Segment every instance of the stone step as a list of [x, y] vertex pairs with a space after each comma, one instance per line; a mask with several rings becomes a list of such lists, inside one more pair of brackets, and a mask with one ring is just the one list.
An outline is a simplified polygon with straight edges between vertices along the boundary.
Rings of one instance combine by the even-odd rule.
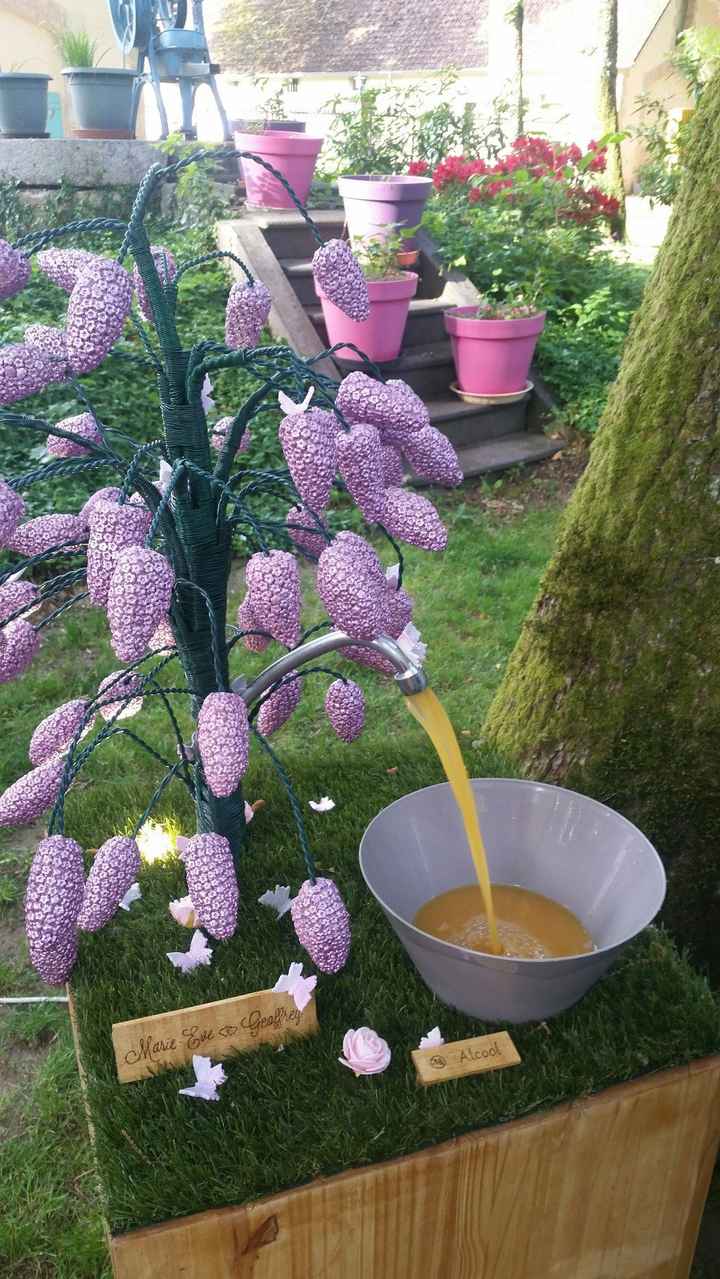
[[527, 430], [527, 401], [522, 401], [509, 405], [480, 408], [466, 403], [454, 396], [447, 394], [428, 399], [426, 402], [432, 424], [450, 439], [456, 448], [469, 446]]
[[[269, 246], [278, 259], [310, 259], [318, 246], [313, 233], [299, 213], [281, 210], [258, 210], [247, 208], [245, 216], [261, 229]], [[341, 237], [344, 226], [344, 210], [319, 210], [310, 210], [311, 216], [324, 240]]]
[[[436, 299], [417, 299], [412, 302], [408, 316], [400, 359], [411, 350], [443, 347], [447, 350], [449, 363], [452, 364], [451, 348], [445, 332], [443, 314], [447, 306]], [[327, 345], [327, 332], [321, 306], [317, 304], [313, 306], [305, 306], [306, 312], [314, 325], [323, 344]]]
[[[385, 378], [399, 378], [407, 382], [421, 398], [426, 399], [447, 395], [449, 387], [455, 376], [449, 339], [425, 345], [421, 344], [406, 346], [396, 360], [378, 365]], [[344, 375], [364, 366], [359, 361], [339, 359], [337, 354], [333, 358]]]
[[504, 470], [516, 466], [538, 462], [553, 455], [559, 449], [556, 442], [543, 435], [522, 431], [473, 445], [461, 446], [457, 451], [465, 479], [476, 475]]

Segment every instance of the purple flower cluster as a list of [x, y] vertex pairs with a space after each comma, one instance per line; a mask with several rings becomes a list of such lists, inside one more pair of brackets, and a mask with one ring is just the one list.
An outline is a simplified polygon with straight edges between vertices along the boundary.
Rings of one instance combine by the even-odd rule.
[[80, 510], [78, 514], [88, 528], [89, 528], [90, 513], [101, 500], [116, 505], [119, 501], [121, 494], [121, 490], [112, 486], [99, 489], [89, 497]]
[[14, 249], [6, 240], [0, 238], [0, 302], [14, 296], [24, 288], [30, 277], [30, 263], [27, 257], [18, 250]]
[[249, 724], [246, 704], [240, 695], [232, 692], [215, 692], [206, 696], [199, 713], [197, 724], [197, 743], [205, 777], [211, 792], [217, 797], [227, 797], [234, 793], [247, 769], [249, 754]]
[[319, 525], [312, 515], [304, 511], [302, 507], [294, 506], [288, 512], [286, 518], [286, 525], [290, 539], [304, 552], [311, 557], [318, 558], [328, 543], [328, 539], [326, 535], [319, 531]]
[[[39, 723], [33, 733], [29, 747], [29, 760], [36, 768], [54, 755], [64, 752], [69, 746], [82, 723], [89, 706], [88, 700], [83, 699], [74, 699], [63, 704]], [[92, 721], [88, 721], [88, 730]]]
[[[161, 246], [151, 246], [150, 250], [155, 268], [159, 277], [162, 288], [173, 281], [177, 273], [177, 267], [175, 259], [172, 253]], [[148, 299], [145, 285], [137, 265], [134, 265], [132, 277], [140, 311], [146, 322], [155, 324], [151, 306]]]
[[5, 625], [1, 633], [2, 641], [0, 648], [0, 684], [7, 683], [24, 673], [34, 658], [40, 645], [39, 635], [32, 625], [22, 617]]
[[201, 927], [219, 940], [226, 940], [236, 931], [239, 894], [233, 859], [228, 839], [215, 833], [197, 835], [189, 840], [184, 856], [188, 891]]
[[58, 428], [71, 433], [77, 437], [77, 442], [52, 434], [48, 436], [46, 446], [48, 453], [55, 457], [62, 458], [80, 457], [88, 454], [89, 450], [81, 441], [85, 440], [95, 444], [102, 444], [102, 437], [96, 421], [91, 413], [87, 412], [61, 420], [57, 424]]
[[115, 836], [105, 841], [97, 851], [85, 885], [82, 903], [76, 926], [83, 931], [95, 932], [105, 925], [114, 915], [140, 869], [140, 853], [135, 840], [129, 837]]
[[[390, 380], [384, 384], [360, 371], [355, 371], [346, 376], [340, 384], [336, 398], [336, 406], [349, 423], [367, 423], [377, 426], [383, 433], [384, 442], [388, 442], [387, 433], [406, 436], [429, 425], [429, 415], [426, 406], [407, 384], [398, 380]], [[389, 442], [398, 443], [397, 439]]]
[[89, 373], [100, 365], [120, 336], [132, 303], [132, 284], [130, 276], [119, 263], [103, 258], [97, 258], [79, 272], [69, 299], [66, 323], [66, 345], [71, 366], [76, 373]]
[[51, 382], [61, 382], [66, 379], [68, 371], [68, 360], [66, 343], [64, 331], [49, 325], [39, 324], [34, 324], [25, 329], [24, 336], [24, 342], [27, 347], [38, 349], [46, 359], [52, 371]]
[[41, 349], [20, 344], [9, 344], [0, 348], [0, 405], [8, 405], [37, 393], [55, 380], [55, 369]]
[[279, 642], [290, 648], [296, 644], [300, 632], [301, 596], [298, 563], [294, 556], [287, 551], [273, 550], [269, 552], [259, 552], [251, 556], [246, 566], [247, 597], [252, 613], [257, 620], [260, 628], [267, 631]]
[[77, 954], [76, 926], [84, 891], [84, 865], [82, 849], [75, 841], [60, 835], [52, 835], [41, 841], [34, 856], [29, 875], [25, 903], [25, 921], [31, 962], [43, 980], [50, 985], [59, 985], [66, 981], [72, 970]]
[[268, 737], [279, 729], [290, 717], [296, 708], [301, 694], [301, 678], [293, 677], [280, 684], [262, 700], [258, 714], [256, 724], [258, 730], [263, 737]]
[[0, 545], [7, 546], [25, 512], [25, 503], [21, 496], [0, 477]]
[[316, 582], [317, 591], [332, 621], [349, 635], [358, 639], [374, 639], [380, 633], [386, 585], [386, 579], [379, 560], [371, 546], [361, 536], [348, 532], [344, 532], [337, 535], [320, 556]]
[[413, 602], [411, 598], [402, 587], [396, 587], [393, 583], [387, 582], [382, 617], [382, 631], [392, 638], [397, 639], [412, 619]]
[[253, 348], [258, 345], [262, 330], [267, 321], [272, 304], [270, 292], [262, 282], [256, 281], [252, 284], [237, 282], [232, 285], [227, 300], [225, 322], [225, 343], [231, 350]]
[[175, 581], [173, 569], [166, 557], [152, 549], [139, 546], [129, 546], [119, 553], [109, 587], [107, 609], [113, 649], [122, 661], [136, 661], [147, 652], [148, 643], [160, 621], [166, 616], [170, 603]]
[[107, 676], [98, 687], [97, 697], [99, 701], [98, 709], [102, 718], [108, 721], [116, 717], [120, 720], [132, 717], [142, 709], [143, 701], [142, 692], [143, 682], [140, 676], [132, 672], [116, 671]]
[[310, 409], [306, 412], [293, 414], [284, 418], [279, 427], [279, 436], [283, 453], [287, 462], [294, 485], [303, 503], [316, 513], [320, 513], [327, 504], [337, 468], [337, 448], [338, 422], [332, 413], [318, 409]]
[[300, 943], [307, 951], [316, 967], [322, 972], [333, 973], [340, 971], [347, 961], [351, 939], [350, 918], [338, 889], [332, 880], [320, 877], [315, 880], [305, 880], [292, 902], [291, 913], [296, 934]]
[[30, 608], [36, 602], [38, 595], [38, 589], [36, 585], [28, 580], [17, 579], [8, 581], [0, 586], [0, 626], [4, 624], [17, 610]]
[[[211, 437], [211, 444], [219, 453], [224, 448], [227, 438], [227, 433], [234, 419], [229, 415], [218, 420], [214, 425]], [[235, 452], [240, 453], [248, 452], [251, 442], [252, 434], [249, 428], [245, 427], [239, 444]]]
[[392, 444], [383, 444], [382, 451], [383, 480], [385, 487], [402, 485], [404, 478], [404, 470], [401, 452]]
[[383, 519], [384, 499], [383, 458], [380, 434], [376, 427], [366, 424], [359, 424], [351, 427], [350, 431], [339, 433], [337, 439], [337, 454], [340, 472], [350, 493], [367, 522], [377, 522]]
[[39, 252], [36, 259], [40, 270], [45, 274], [47, 278], [68, 293], [72, 291], [81, 270], [93, 263], [100, 260], [97, 255], [85, 250], [55, 248]]
[[51, 807], [57, 799], [65, 765], [63, 757], [55, 755], [37, 767], [24, 774], [0, 795], [0, 827], [10, 827], [28, 825]]
[[350, 743], [360, 735], [364, 726], [365, 714], [365, 704], [362, 689], [354, 681], [338, 679], [329, 686], [325, 699], [325, 709], [334, 731], [341, 740]]
[[118, 557], [122, 550], [130, 546], [142, 544], [150, 528], [152, 516], [148, 509], [133, 502], [120, 503], [103, 500], [96, 494], [94, 504], [89, 511], [89, 536], [87, 556], [87, 582], [91, 603], [106, 606], [111, 581]]
[[462, 483], [464, 476], [456, 452], [450, 440], [433, 426], [427, 426], [408, 436], [402, 446], [402, 451], [418, 477], [427, 481], [447, 487], [453, 487]]
[[360, 267], [348, 243], [338, 239], [330, 239], [316, 251], [311, 262], [316, 289], [319, 296], [324, 296], [355, 322], [366, 321], [370, 313], [367, 283]]
[[51, 514], [36, 517], [18, 526], [13, 536], [8, 542], [9, 548], [26, 557], [40, 555], [56, 547], [62, 546], [64, 550], [80, 549], [87, 536], [84, 522], [79, 516], [70, 514]]
[[390, 533], [408, 543], [429, 551], [443, 550], [447, 544], [448, 534], [433, 504], [421, 494], [398, 488], [386, 489], [386, 496], [383, 522]]
[[168, 618], [164, 618], [160, 622], [151, 636], [148, 642], [148, 647], [149, 651], [155, 653], [176, 647], [176, 643], [171, 624]]
[[[242, 631], [257, 631], [264, 630], [254, 612], [247, 594], [238, 607], [236, 617], [237, 628]], [[247, 634], [243, 638], [243, 645], [249, 651], [260, 653], [266, 650], [270, 642], [269, 636]]]

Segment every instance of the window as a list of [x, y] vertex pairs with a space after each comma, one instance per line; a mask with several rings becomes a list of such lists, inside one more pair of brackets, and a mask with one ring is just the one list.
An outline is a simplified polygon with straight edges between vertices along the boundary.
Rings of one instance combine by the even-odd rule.
[[288, 82], [287, 86], [288, 92], [294, 93], [298, 93], [300, 88], [300, 82], [299, 78], [291, 78]]

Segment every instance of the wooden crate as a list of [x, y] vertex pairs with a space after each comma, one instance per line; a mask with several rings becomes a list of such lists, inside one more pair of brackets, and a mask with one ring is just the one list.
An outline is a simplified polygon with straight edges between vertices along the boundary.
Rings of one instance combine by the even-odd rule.
[[687, 1279], [720, 1133], [720, 1056], [630, 1082], [536, 1116], [469, 1134], [410, 1156], [352, 1171], [248, 1204], [210, 1211], [111, 1238], [115, 1279], [382, 1279]]

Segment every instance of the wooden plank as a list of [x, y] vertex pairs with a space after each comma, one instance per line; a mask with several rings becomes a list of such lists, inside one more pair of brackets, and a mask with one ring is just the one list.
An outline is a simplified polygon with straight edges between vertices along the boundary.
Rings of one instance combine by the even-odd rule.
[[149, 1077], [164, 1069], [175, 1068], [191, 1061], [194, 1054], [209, 1056], [214, 1060], [220, 1060], [234, 1053], [252, 1050], [263, 1044], [278, 1044], [317, 1032], [318, 1026], [314, 995], [301, 1013], [290, 995], [264, 990], [236, 997], [112, 1024], [112, 1038], [119, 1082], [126, 1083]]
[[[311, 321], [306, 314], [276, 257], [268, 245], [260, 227], [250, 220], [222, 221], [217, 225], [217, 241], [220, 248], [233, 252], [245, 261], [254, 275], [262, 281], [270, 291], [273, 302], [269, 318], [269, 326], [273, 335], [286, 340], [300, 357], [307, 358], [322, 354], [324, 348]], [[331, 358], [323, 358], [312, 366], [319, 372], [336, 380], [339, 372]], [[231, 269], [237, 278], [245, 279], [240, 269], [232, 262]]]
[[336, 1274], [348, 1279], [516, 1279], [687, 1279], [701, 1212], [720, 1135], [720, 1056], [653, 1075], [531, 1118], [476, 1132], [408, 1157], [349, 1172], [243, 1206], [208, 1212], [113, 1238], [112, 1253], [116, 1279], [243, 1279], [319, 1279]]
[[436, 1047], [413, 1050], [411, 1055], [419, 1083], [425, 1086], [520, 1064], [521, 1058], [507, 1031], [489, 1035], [473, 1037]]

